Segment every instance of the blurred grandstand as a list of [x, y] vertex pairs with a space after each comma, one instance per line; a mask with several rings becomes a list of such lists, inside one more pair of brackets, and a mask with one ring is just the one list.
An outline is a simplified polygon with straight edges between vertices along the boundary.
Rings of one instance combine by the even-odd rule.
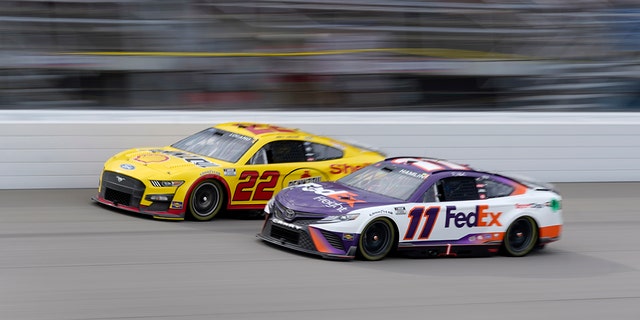
[[52, 108], [225, 109], [231, 108], [292, 109], [393, 109], [490, 110], [633, 110], [640, 105], [638, 91], [640, 84], [637, 53], [640, 49], [640, 11], [634, 1], [472, 0], [443, 1], [391, 0], [63, 0], [50, 1], [30, 0], [12, 1], [2, 0], [0, 4], [0, 109]]

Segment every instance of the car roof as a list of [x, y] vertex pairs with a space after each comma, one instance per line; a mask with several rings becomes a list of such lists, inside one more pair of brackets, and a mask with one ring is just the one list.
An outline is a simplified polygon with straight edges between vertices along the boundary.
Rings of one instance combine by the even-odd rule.
[[284, 135], [282, 134], [297, 136], [316, 136], [316, 135], [302, 131], [298, 129], [279, 126], [265, 123], [251, 122], [229, 122], [216, 125], [215, 128], [255, 138], [259, 138], [267, 136], [278, 135]]
[[255, 122], [228, 122], [216, 125], [215, 128], [251, 137], [257, 139], [281, 137], [286, 136], [286, 139], [299, 139], [327, 144], [339, 148], [346, 148], [354, 146], [349, 143], [328, 137], [307, 132], [296, 128], [284, 127], [271, 124]]
[[384, 162], [388, 162], [397, 165], [409, 167], [413, 170], [431, 174], [438, 172], [455, 170], [458, 171], [477, 171], [467, 165], [460, 164], [450, 161], [441, 159], [426, 157], [408, 157], [394, 157], [385, 159]]

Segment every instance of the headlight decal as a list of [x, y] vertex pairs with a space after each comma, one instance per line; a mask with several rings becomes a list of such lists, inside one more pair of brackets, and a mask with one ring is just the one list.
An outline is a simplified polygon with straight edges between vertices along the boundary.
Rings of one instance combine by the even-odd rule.
[[179, 180], [150, 180], [151, 185], [155, 187], [177, 187], [181, 186], [184, 182], [185, 181]]

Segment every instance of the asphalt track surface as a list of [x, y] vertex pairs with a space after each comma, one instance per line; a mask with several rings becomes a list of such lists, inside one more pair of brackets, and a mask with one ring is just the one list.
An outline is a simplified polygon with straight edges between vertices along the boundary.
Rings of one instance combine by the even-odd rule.
[[478, 258], [415, 258], [395, 255], [379, 262], [325, 260], [272, 247], [254, 237], [262, 225], [262, 220], [242, 215], [226, 215], [209, 222], [167, 222], [126, 214], [96, 205], [88, 200], [95, 190], [83, 189], [61, 190], [0, 190], [0, 320], [29, 319], [345, 319], [638, 319], [640, 314], [640, 210], [637, 206], [640, 183], [557, 184], [564, 197], [565, 229], [561, 240], [523, 258], [494, 257]]

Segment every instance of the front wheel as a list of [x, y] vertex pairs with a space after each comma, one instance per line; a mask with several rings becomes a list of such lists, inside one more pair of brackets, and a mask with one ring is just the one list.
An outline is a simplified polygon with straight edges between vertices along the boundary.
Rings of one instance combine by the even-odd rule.
[[538, 230], [536, 222], [530, 216], [525, 216], [517, 219], [511, 224], [507, 230], [503, 243], [502, 250], [505, 255], [516, 257], [524, 256], [531, 252], [536, 246], [538, 238]]
[[363, 259], [373, 261], [383, 259], [393, 248], [395, 241], [395, 230], [391, 222], [385, 218], [379, 218], [370, 222], [364, 229], [358, 241], [358, 254]]
[[208, 180], [200, 183], [194, 188], [189, 198], [189, 214], [190, 218], [200, 221], [206, 221], [210, 220], [221, 211], [223, 205], [224, 195], [221, 185], [217, 182]]

